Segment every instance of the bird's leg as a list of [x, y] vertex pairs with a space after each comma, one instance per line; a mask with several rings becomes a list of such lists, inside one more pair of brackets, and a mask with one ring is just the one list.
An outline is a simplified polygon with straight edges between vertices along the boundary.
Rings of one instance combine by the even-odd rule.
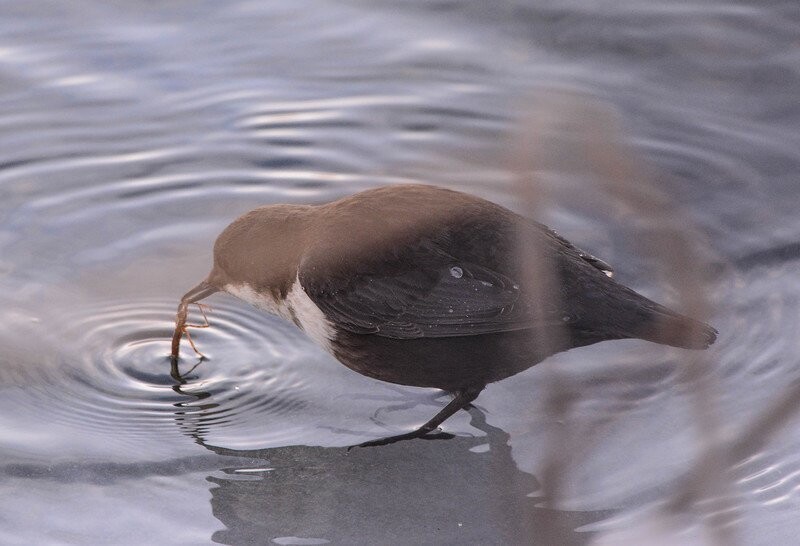
[[187, 330], [187, 326], [208, 327], [208, 321], [202, 306], [200, 308], [206, 322], [206, 325], [186, 325], [189, 304], [194, 303], [218, 291], [218, 289], [208, 283], [203, 281], [184, 295], [181, 299], [177, 311], [175, 328], [172, 339], [171, 352], [171, 360], [176, 363], [179, 356], [180, 345], [180, 341], [185, 333], [192, 347], [199, 356], [204, 357], [197, 349]]
[[460, 410], [468, 406], [480, 393], [483, 389], [483, 386], [459, 390], [456, 394], [455, 398], [449, 403], [437, 414], [431, 419], [415, 431], [407, 433], [362, 443], [357, 446], [350, 447], [367, 447], [388, 445], [399, 441], [423, 437], [434, 430], [448, 418]]

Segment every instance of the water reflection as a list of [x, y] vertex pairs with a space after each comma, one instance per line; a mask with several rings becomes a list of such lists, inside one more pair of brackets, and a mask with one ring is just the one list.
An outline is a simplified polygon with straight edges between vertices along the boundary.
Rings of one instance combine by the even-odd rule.
[[[374, 186], [412, 181], [448, 185], [516, 208], [507, 153], [516, 117], [532, 90], [551, 87], [591, 95], [618, 110], [632, 147], [657, 173], [657, 186], [675, 198], [708, 241], [722, 266], [711, 287], [721, 337], [715, 350], [723, 380], [721, 410], [729, 425], [748, 423], [797, 377], [800, 209], [796, 7], [786, 2], [595, 3], [591, 2], [318, 2], [158, 3], [143, 11], [137, 3], [82, 0], [69, 3], [0, 3], [0, 275], [0, 543], [204, 543], [225, 522], [217, 540], [291, 542], [315, 537], [293, 526], [288, 507], [298, 510], [297, 521], [321, 521], [318, 538], [330, 540], [383, 529], [414, 533], [412, 516], [425, 525], [413, 537], [433, 536], [437, 527], [459, 539], [443, 508], [474, 519], [503, 538], [525, 531], [509, 513], [544, 514], [526, 494], [535, 489], [549, 433], [562, 427], [539, 408], [546, 395], [538, 368], [488, 388], [479, 399], [496, 431], [458, 415], [446, 424], [454, 440], [414, 443], [347, 455], [337, 447], [379, 436], [430, 418], [431, 395], [395, 390], [351, 373], [314, 352], [295, 331], [227, 300], [216, 306], [203, 345], [211, 358], [192, 371], [182, 394], [173, 392], [166, 355], [177, 298], [210, 264], [210, 241], [236, 215], [265, 203], [319, 203]], [[675, 379], [676, 360], [633, 342], [620, 342], [552, 359], [578, 392], [573, 433], [598, 429], [590, 452], [578, 454], [564, 498], [575, 509], [634, 508], [657, 497], [690, 467], [698, 445], [685, 391]], [[544, 221], [614, 265], [622, 281], [662, 300], [649, 263], [637, 252], [629, 215], [593, 196], [594, 174], [558, 126], [554, 160], [536, 171], [558, 194]], [[788, 427], [730, 472], [742, 518], [742, 543], [788, 543], [797, 535], [800, 432]], [[198, 430], [206, 442], [247, 458], [214, 455], [194, 443]], [[410, 400], [423, 407], [386, 411], [370, 422], [375, 406], [401, 407]], [[324, 502], [338, 503], [348, 512], [331, 509], [340, 522], [325, 521]], [[490, 489], [510, 482], [508, 506]]]
[[[534, 536], [537, 544], [583, 545], [591, 539], [591, 533], [574, 531], [579, 527], [608, 518], [612, 511], [565, 511], [546, 508], [547, 499], [536, 494], [541, 488], [534, 475], [520, 471], [512, 458], [508, 432], [487, 423], [485, 413], [473, 405], [469, 410], [471, 425], [485, 435], [473, 437], [457, 436], [448, 440], [416, 440], [375, 448], [334, 448], [299, 446], [249, 450], [231, 449], [206, 442], [203, 414], [187, 414], [182, 407], [175, 414], [175, 422], [184, 434], [217, 455], [237, 457], [236, 464], [210, 476], [213, 513], [227, 528], [212, 535], [215, 542], [226, 544], [254, 544], [281, 543], [308, 544], [291, 540], [325, 540], [336, 544], [359, 543], [367, 544], [458, 543], [504, 544], [530, 542]], [[206, 402], [210, 393], [184, 389], [189, 383], [185, 374], [176, 376], [175, 392]], [[212, 411], [218, 404], [202, 403], [203, 412]]]

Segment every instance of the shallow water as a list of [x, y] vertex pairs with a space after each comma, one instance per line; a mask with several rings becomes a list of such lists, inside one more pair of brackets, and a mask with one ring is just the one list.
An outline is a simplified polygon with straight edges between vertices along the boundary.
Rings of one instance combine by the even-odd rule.
[[[185, 346], [181, 382], [169, 376], [169, 339], [178, 297], [208, 273], [214, 236], [237, 215], [261, 203], [321, 203], [371, 186], [428, 181], [475, 193], [526, 213], [515, 186], [519, 152], [538, 149], [536, 168], [552, 199], [539, 216], [569, 239], [615, 265], [620, 281], [672, 304], [676, 293], [659, 282], [654, 256], [637, 247], [643, 220], [596, 190], [596, 168], [580, 154], [584, 113], [615, 111], [625, 146], [698, 234], [707, 266], [706, 286], [720, 340], [700, 363], [712, 374], [718, 412], [732, 437], [796, 381], [798, 282], [800, 135], [800, 18], [792, 2], [701, 2], [674, 4], [631, 2], [404, 2], [245, 2], [147, 5], [132, 2], [6, 3], [0, 8], [0, 505], [0, 543], [233, 544], [402, 543], [587, 543], [646, 518], [640, 511], [670, 498], [703, 445], [692, 408], [693, 392], [679, 373], [685, 354], [632, 340], [573, 350], [483, 391], [474, 410], [457, 414], [442, 427], [457, 437], [347, 452], [344, 446], [409, 429], [433, 415], [447, 399], [440, 392], [387, 385], [354, 374], [320, 351], [294, 327], [220, 294], [212, 297], [211, 327], [192, 334], [208, 359], [198, 364]], [[727, 483], [719, 509], [689, 510], [693, 533], [720, 514], [741, 544], [789, 543], [797, 535], [800, 479], [798, 419], [791, 421], [740, 459], [721, 461]], [[545, 499], [541, 483], [555, 441], [572, 445], [557, 499]], [[575, 398], [566, 420], [547, 412], [548, 370], [557, 370]], [[533, 137], [521, 129], [533, 118]]]

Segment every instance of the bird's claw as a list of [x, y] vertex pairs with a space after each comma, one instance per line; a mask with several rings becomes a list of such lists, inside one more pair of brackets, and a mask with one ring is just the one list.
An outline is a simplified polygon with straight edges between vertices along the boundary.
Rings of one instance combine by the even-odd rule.
[[400, 441], [414, 439], [418, 438], [424, 440], [438, 440], [453, 439], [455, 435], [445, 432], [438, 428], [432, 431], [420, 429], [407, 433], [369, 441], [348, 447], [346, 452], [350, 452], [353, 448], [362, 447], [373, 447], [389, 445]]

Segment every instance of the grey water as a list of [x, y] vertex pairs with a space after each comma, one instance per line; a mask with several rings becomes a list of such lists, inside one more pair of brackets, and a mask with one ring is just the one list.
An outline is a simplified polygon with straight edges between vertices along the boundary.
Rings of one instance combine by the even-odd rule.
[[[800, 11], [792, 1], [480, 1], [115, 2], [73, 1], [0, 3], [0, 544], [364, 544], [467, 543], [597, 544], [645, 518], [642, 511], [668, 499], [705, 444], [692, 409], [693, 393], [681, 378], [682, 352], [632, 340], [573, 350], [486, 389], [469, 412], [461, 412], [442, 425], [454, 438], [347, 451], [351, 444], [408, 430], [431, 417], [448, 399], [440, 392], [385, 384], [356, 375], [314, 346], [297, 328], [221, 294], [209, 298], [211, 327], [192, 331], [207, 360], [199, 361], [185, 345], [181, 380], [170, 376], [169, 341], [178, 298], [208, 273], [214, 237], [238, 214], [267, 203], [320, 203], [377, 185], [426, 182], [471, 192], [528, 214], [518, 190], [519, 158], [550, 150], [536, 169], [551, 198], [539, 217], [578, 245], [613, 264], [621, 281], [668, 304], [679, 299], [654, 266], [659, 249], [641, 250], [642, 218], [594, 189], [597, 174], [576, 143], [586, 112], [613, 112], [623, 147], [642, 167], [653, 187], [671, 201], [702, 249], [705, 291], [719, 340], [698, 362], [714, 377], [722, 432], [734, 434], [798, 380], [800, 277]], [[690, 512], [683, 543], [703, 543], [703, 529], [720, 517], [740, 544], [792, 543], [800, 530], [800, 419], [791, 419], [743, 459], [719, 461], [727, 482], [723, 509]], [[553, 442], [563, 436], [578, 445], [564, 461], [557, 500], [543, 485]], [[547, 371], [556, 371], [575, 397], [567, 420], [547, 411]]]

